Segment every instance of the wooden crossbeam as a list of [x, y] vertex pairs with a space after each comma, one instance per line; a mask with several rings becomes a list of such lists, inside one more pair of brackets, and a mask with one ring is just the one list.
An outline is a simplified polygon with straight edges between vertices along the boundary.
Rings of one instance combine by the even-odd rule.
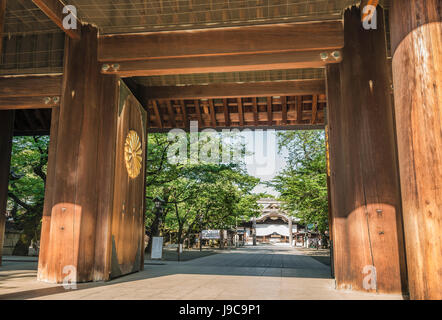
[[55, 76], [31, 76], [9, 77], [0, 77], [0, 97], [44, 97], [61, 96], [62, 75], [57, 75]]
[[101, 36], [99, 40], [99, 60], [110, 62], [132, 61], [137, 60], [194, 57], [255, 53], [260, 52], [274, 53], [278, 52], [320, 50], [333, 50], [342, 48], [344, 44], [342, 21], [327, 21], [325, 22], [277, 24], [208, 29], [162, 32], [157, 32], [123, 35], [117, 35]]
[[[259, 52], [243, 54], [216, 55], [167, 58], [153, 58], [138, 60], [113, 61], [110, 63], [103, 63], [103, 73], [108, 74], [117, 74], [122, 77], [145, 76], [153, 76], [179, 74], [230, 72], [259, 71], [305, 68], [320, 68], [324, 67], [328, 64], [341, 62], [341, 58], [337, 59], [332, 59], [332, 50], [315, 50], [313, 51], [295, 51], [273, 52]], [[330, 57], [325, 60], [321, 59], [321, 53], [326, 53]], [[112, 65], [118, 65], [118, 68], [113, 68]]]
[[325, 94], [325, 80], [319, 79], [317, 80], [296, 80], [269, 82], [241, 83], [227, 83], [204, 85], [174, 86], [152, 87], [145, 87], [142, 89], [145, 97], [149, 99], [218, 99], [227, 98], [250, 97], [284, 96], [293, 95]]
[[65, 29], [63, 25], [63, 21], [66, 15], [63, 12], [63, 8], [66, 6], [59, 0], [32, 0], [33, 3], [44, 13], [62, 30], [67, 34], [70, 38], [79, 40], [81, 37], [81, 23], [77, 17], [71, 12], [70, 13], [76, 21], [77, 25], [77, 29]]
[[[340, 50], [343, 46], [343, 27], [341, 21], [328, 21], [326, 22], [278, 24], [209, 29], [116, 35], [101, 36], [99, 40], [99, 60], [103, 65], [103, 72], [117, 74], [123, 77], [220, 72], [231, 72], [299, 68], [312, 68], [323, 67], [327, 64], [340, 62], [340, 55], [335, 59], [332, 53]], [[327, 54], [327, 59], [322, 59], [323, 53]]]
[[61, 76], [25, 76], [21, 77], [4, 77], [0, 78], [0, 110], [38, 109], [43, 109], [56, 107], [60, 105], [61, 95]]
[[46, 109], [60, 106], [60, 96], [52, 97], [47, 99], [42, 97], [0, 97], [0, 110], [9, 110], [32, 109]]

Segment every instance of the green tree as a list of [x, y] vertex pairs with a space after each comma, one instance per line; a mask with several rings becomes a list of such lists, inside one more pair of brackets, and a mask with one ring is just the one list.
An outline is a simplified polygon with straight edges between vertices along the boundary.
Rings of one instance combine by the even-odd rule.
[[8, 208], [12, 218], [15, 227], [23, 232], [13, 251], [13, 255], [27, 255], [31, 243], [36, 244], [40, 237], [42, 215], [44, 203], [44, 193], [48, 156], [48, 152], [49, 136], [41, 136], [39, 137], [14, 137], [13, 142], [11, 161], [11, 168], [9, 180], [8, 195]]
[[280, 198], [284, 203], [284, 207], [295, 216], [301, 219], [304, 224], [314, 224], [323, 235], [328, 228], [328, 206], [325, 134], [323, 131], [292, 131], [278, 134], [280, 149], [285, 148], [288, 150], [288, 166], [275, 177], [271, 184], [276, 190], [280, 192]]

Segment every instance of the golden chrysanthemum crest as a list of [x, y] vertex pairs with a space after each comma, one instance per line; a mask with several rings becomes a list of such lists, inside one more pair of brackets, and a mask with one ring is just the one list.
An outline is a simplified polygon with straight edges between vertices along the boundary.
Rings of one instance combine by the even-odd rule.
[[140, 138], [136, 131], [130, 130], [126, 138], [124, 149], [125, 162], [128, 174], [130, 178], [135, 179], [140, 174], [142, 166], [142, 146]]

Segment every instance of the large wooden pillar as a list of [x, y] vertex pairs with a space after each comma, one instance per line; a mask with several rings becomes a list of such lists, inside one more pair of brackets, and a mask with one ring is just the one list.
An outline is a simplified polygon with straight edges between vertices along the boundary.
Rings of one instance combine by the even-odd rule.
[[140, 270], [140, 252], [143, 223], [144, 181], [144, 160], [138, 175], [129, 178], [128, 162], [124, 160], [128, 152], [133, 152], [132, 144], [136, 139], [128, 141], [132, 145], [125, 148], [130, 127], [140, 135], [141, 155], [145, 160], [145, 115], [140, 116], [137, 104], [130, 92], [116, 76], [100, 75], [100, 67], [97, 61], [97, 30], [91, 26], [83, 26], [81, 32], [81, 40], [66, 39], [63, 86], [61, 104], [59, 110], [54, 110], [53, 114], [46, 189], [38, 273], [39, 280], [61, 284], [67, 276], [70, 281], [79, 282], [106, 280], [113, 275], [121, 275]]
[[406, 292], [406, 278], [402, 223], [401, 218], [401, 205], [394, 130], [393, 107], [391, 101], [391, 77], [388, 71], [384, 24], [382, 14], [382, 10], [378, 9], [378, 28], [374, 30], [366, 30], [362, 27], [360, 8], [353, 7], [345, 11], [344, 20], [345, 46], [343, 52], [343, 60], [340, 65], [331, 65], [327, 67], [327, 83], [329, 124], [332, 213], [334, 260], [334, 268], [337, 288], [386, 293], [397, 293]]
[[5, 228], [6, 216], [6, 208], [8, 196], [8, 189], [12, 143], [14, 123], [14, 111], [8, 111], [0, 111], [0, 267], [2, 264], [2, 253], [3, 249]]
[[393, 61], [393, 70], [396, 122], [404, 222], [405, 237], [410, 295], [411, 299], [442, 299], [442, 131], [442, 0], [402, 0], [392, 2], [390, 20]]

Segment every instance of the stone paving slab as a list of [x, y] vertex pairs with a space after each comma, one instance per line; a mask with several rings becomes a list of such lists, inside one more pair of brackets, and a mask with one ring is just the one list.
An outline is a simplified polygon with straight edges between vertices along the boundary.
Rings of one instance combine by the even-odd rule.
[[36, 263], [7, 262], [0, 269], [0, 299], [89, 299], [96, 300], [138, 299], [197, 300], [216, 299], [239, 300], [264, 300], [268, 299], [287, 300], [320, 299], [402, 299], [401, 295], [380, 295], [367, 293], [338, 291], [334, 289], [334, 280], [330, 278], [330, 271], [329, 267], [293, 248], [285, 247], [268, 246], [266, 247], [247, 247], [184, 262], [167, 261], [162, 265], [146, 262], [144, 271], [116, 279], [112, 281], [82, 284], [77, 284], [77, 290], [66, 291], [63, 287], [36, 281]]

